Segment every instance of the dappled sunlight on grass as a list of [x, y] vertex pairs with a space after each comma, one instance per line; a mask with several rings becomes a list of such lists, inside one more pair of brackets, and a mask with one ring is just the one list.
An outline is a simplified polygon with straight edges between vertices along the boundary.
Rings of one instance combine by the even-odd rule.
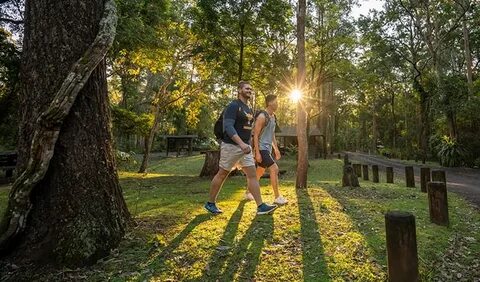
[[324, 252], [324, 258], [327, 263], [328, 272], [333, 281], [346, 279], [351, 280], [372, 281], [385, 279], [385, 272], [380, 265], [376, 263], [371, 251], [363, 234], [358, 230], [350, 216], [346, 213], [342, 204], [332, 197], [320, 186], [311, 186], [308, 190], [308, 196], [313, 204], [315, 218], [320, 230], [320, 240], [322, 244]]
[[[410, 211], [416, 216], [418, 249], [421, 279], [431, 281], [443, 272], [460, 269], [458, 265], [473, 268], [480, 255], [480, 214], [465, 204], [463, 200], [453, 194], [449, 194], [451, 228], [440, 227], [430, 223], [426, 195], [415, 189], [402, 187], [403, 184], [377, 184], [361, 181], [362, 188], [342, 188], [340, 184], [343, 163], [339, 160], [310, 160], [308, 189], [298, 190], [294, 188], [296, 161], [292, 158], [282, 158], [279, 168], [287, 171], [280, 179], [280, 192], [290, 201], [287, 205], [278, 208], [273, 215], [256, 216], [256, 203], [243, 200], [246, 184], [245, 178], [241, 176], [228, 178], [218, 198], [218, 206], [225, 212], [217, 216], [207, 214], [203, 206], [208, 197], [210, 179], [198, 178], [204, 156], [165, 158], [153, 161], [148, 174], [137, 174], [134, 169], [118, 172], [125, 199], [135, 222], [116, 251], [89, 270], [82, 270], [90, 280], [103, 281], [338, 281], [381, 281], [386, 279], [386, 259], [384, 215], [388, 210], [399, 210]], [[274, 196], [268, 179], [261, 179], [263, 201], [273, 202]], [[0, 189], [0, 207], [5, 206], [2, 197], [6, 199], [8, 192]], [[461, 273], [469, 279], [467, 267]]]
[[[430, 223], [427, 195], [415, 189], [390, 184], [386, 185], [361, 182], [362, 188], [343, 188], [339, 186], [327, 185], [323, 187], [341, 203], [345, 210], [354, 220], [360, 231], [366, 238], [373, 255], [381, 265], [386, 266], [386, 250], [384, 222], [384, 214], [390, 210], [397, 210], [408, 211], [415, 215], [416, 221], [417, 245], [418, 249], [420, 273], [422, 280], [428, 281], [439, 275], [438, 268], [444, 258], [443, 253], [448, 249], [452, 242], [459, 234], [476, 239], [472, 241], [470, 254], [459, 255], [458, 260], [470, 261], [471, 265], [475, 255], [480, 255], [480, 235], [478, 235], [480, 215], [472, 209], [465, 209], [465, 201], [453, 194], [449, 195], [449, 205], [451, 226], [447, 228]], [[461, 213], [467, 212], [469, 216], [464, 218]]]

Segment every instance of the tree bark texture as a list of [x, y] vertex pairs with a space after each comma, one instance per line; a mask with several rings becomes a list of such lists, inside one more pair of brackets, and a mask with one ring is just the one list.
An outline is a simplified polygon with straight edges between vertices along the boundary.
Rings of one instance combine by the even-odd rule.
[[202, 177], [208, 177], [213, 178], [216, 174], [218, 172], [219, 168], [220, 150], [214, 150], [210, 151], [206, 151], [204, 164], [201, 172], [199, 176]]
[[26, 19], [21, 74], [22, 82], [22, 118], [19, 136], [18, 154], [18, 171], [22, 172], [12, 188], [6, 213], [1, 223], [0, 254], [11, 253], [14, 258], [21, 259], [49, 261], [68, 266], [91, 264], [108, 254], [109, 250], [117, 246], [123, 236], [129, 215], [119, 185], [112, 145], [109, 105], [107, 92], [105, 56], [114, 38], [116, 22], [116, 10], [114, 1], [84, 1], [72, 0], [64, 1], [26, 0]]

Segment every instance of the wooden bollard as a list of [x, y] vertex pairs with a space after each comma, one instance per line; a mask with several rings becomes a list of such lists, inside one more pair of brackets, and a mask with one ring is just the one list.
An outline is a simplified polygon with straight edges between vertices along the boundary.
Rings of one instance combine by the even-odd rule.
[[361, 164], [353, 164], [353, 167], [354, 171], [357, 176], [357, 177], [361, 177], [362, 173], [361, 175]]
[[406, 186], [409, 187], [415, 187], [414, 170], [412, 166], [408, 166], [406, 167], [405, 168]]
[[373, 177], [372, 181], [375, 183], [379, 183], [379, 176], [378, 165], [372, 165], [372, 173]]
[[345, 153], [344, 160], [343, 174], [342, 181], [342, 187], [360, 187], [359, 183], [358, 178], [355, 174], [355, 172], [353, 168], [348, 159], [348, 155], [346, 154]]
[[363, 180], [369, 180], [369, 174], [368, 165], [363, 165]]
[[429, 182], [427, 185], [429, 205], [430, 217], [431, 222], [440, 225], [447, 226], [449, 225], [448, 204], [447, 195], [447, 191], [446, 186], [444, 182]]
[[390, 211], [385, 214], [386, 238], [388, 266], [388, 279], [390, 282], [417, 281], [419, 280], [417, 247], [416, 236], [415, 218], [412, 213], [397, 211]]
[[394, 183], [394, 176], [393, 167], [386, 167], [386, 177], [387, 183]]
[[421, 167], [421, 191], [425, 193], [427, 193], [427, 183], [431, 181], [430, 170], [430, 168]]
[[439, 170], [433, 170], [431, 173], [433, 183], [434, 182], [442, 182], [446, 184], [446, 176], [445, 171]]
[[339, 158], [337, 159], [342, 159], [340, 152], [337, 156]]

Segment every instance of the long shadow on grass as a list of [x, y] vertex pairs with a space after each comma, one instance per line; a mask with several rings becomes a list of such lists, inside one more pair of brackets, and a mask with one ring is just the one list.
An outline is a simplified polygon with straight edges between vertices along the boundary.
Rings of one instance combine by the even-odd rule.
[[[356, 204], [351, 199], [357, 199], [372, 200], [376, 199], [378, 200], [381, 195], [373, 194], [376, 192], [367, 190], [368, 188], [361, 188], [362, 190], [358, 190], [359, 188], [342, 187], [333, 187], [326, 185], [322, 187], [326, 190], [325, 191], [338, 201], [343, 207], [345, 212], [353, 221], [356, 225], [358, 229], [365, 239], [368, 245], [374, 253], [372, 255], [379, 260], [382, 264], [386, 265], [386, 253], [385, 248], [377, 248], [380, 246], [378, 242], [383, 242], [384, 238], [379, 233], [374, 231], [378, 227], [372, 219], [365, 216], [370, 212], [365, 210], [365, 207]], [[383, 212], [377, 216], [379, 216], [383, 219]]]
[[[202, 208], [204, 203], [208, 200], [208, 195], [210, 187], [210, 180], [197, 177], [187, 176], [156, 176], [148, 178], [143, 178], [139, 175], [138, 177], [131, 176], [122, 178], [121, 183], [123, 190], [123, 194], [130, 212], [135, 216], [152, 215], [159, 213], [165, 214], [170, 212], [176, 215], [181, 214], [182, 216], [191, 214], [191, 211]], [[225, 184], [220, 195], [222, 200], [229, 199], [237, 192], [238, 180], [234, 180]]]
[[316, 219], [314, 207], [306, 189], [296, 189], [297, 198], [301, 225], [301, 235], [302, 251], [303, 273], [304, 281], [329, 281], [331, 280], [329, 275], [327, 266], [324, 255], [324, 251], [320, 235], [318, 223]]
[[[144, 268], [147, 269], [153, 268], [158, 271], [162, 271], [164, 269], [166, 260], [168, 259], [170, 254], [176, 249], [180, 246], [180, 245], [185, 239], [197, 226], [211, 218], [211, 214], [199, 214], [192, 220], [189, 223], [158, 255], [154, 256], [156, 257]], [[143, 281], [142, 276], [136, 281]]]
[[215, 280], [220, 274], [221, 270], [225, 264], [227, 255], [228, 257], [229, 251], [233, 246], [235, 237], [237, 233], [239, 224], [243, 214], [244, 208], [246, 201], [241, 201], [235, 211], [232, 215], [225, 229], [224, 233], [222, 237], [219, 241], [218, 246], [216, 250], [211, 257], [207, 265], [209, 269], [206, 269], [201, 280], [199, 281], [204, 281], [210, 279]]
[[[231, 249], [227, 250], [218, 250], [214, 253], [209, 265], [210, 269], [205, 272], [203, 276], [199, 281], [224, 281], [245, 280], [250, 281], [254, 280], [254, 275], [260, 260], [261, 253], [266, 241], [272, 238], [274, 226], [273, 217], [268, 214], [263, 216], [257, 216], [253, 219], [249, 228], [238, 244]], [[243, 206], [246, 202], [242, 202], [237, 210], [232, 217], [221, 240], [220, 245], [233, 245], [235, 236], [238, 229], [238, 222], [243, 212]], [[225, 268], [222, 273], [222, 268]], [[236, 278], [236, 273], [239, 276]]]

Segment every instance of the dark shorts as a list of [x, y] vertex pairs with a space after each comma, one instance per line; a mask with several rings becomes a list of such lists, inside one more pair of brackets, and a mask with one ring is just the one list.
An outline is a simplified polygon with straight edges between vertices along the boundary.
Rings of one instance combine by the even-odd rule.
[[258, 165], [263, 168], [268, 168], [274, 164], [275, 164], [275, 162], [271, 154], [272, 153], [267, 150], [260, 150], [260, 153], [262, 157], [262, 162], [260, 163], [257, 162]]

